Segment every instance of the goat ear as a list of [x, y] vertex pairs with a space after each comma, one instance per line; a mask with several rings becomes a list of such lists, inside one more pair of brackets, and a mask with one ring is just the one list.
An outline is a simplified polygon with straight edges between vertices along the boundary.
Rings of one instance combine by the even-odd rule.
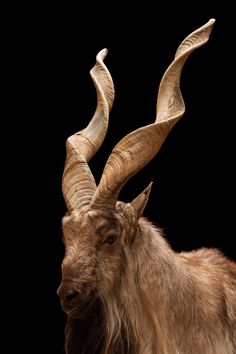
[[131, 203], [131, 204], [137, 213], [138, 217], [138, 218], [142, 217], [144, 210], [148, 201], [149, 197], [153, 182], [151, 182], [148, 187], [137, 196]]

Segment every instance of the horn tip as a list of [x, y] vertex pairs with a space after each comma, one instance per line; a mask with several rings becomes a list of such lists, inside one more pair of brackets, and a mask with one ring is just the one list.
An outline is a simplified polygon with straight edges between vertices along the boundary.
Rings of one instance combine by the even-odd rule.
[[216, 20], [213, 18], [212, 18], [204, 25], [206, 26], [202, 26], [206, 28], [207, 28], [211, 31], [213, 27]]
[[97, 55], [97, 59], [99, 59], [103, 60], [106, 56], [108, 52], [108, 50], [109, 49], [105, 48], [100, 51], [99, 52]]
[[208, 36], [209, 36], [213, 28], [214, 24], [216, 20], [213, 18], [212, 18], [202, 27], [205, 28], [208, 34]]
[[213, 25], [214, 24], [216, 20], [213, 18], [211, 18], [208, 23], [211, 25]]

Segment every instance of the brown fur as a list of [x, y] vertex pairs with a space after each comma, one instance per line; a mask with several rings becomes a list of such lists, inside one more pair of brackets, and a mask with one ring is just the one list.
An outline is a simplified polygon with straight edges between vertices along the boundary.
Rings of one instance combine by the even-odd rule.
[[68, 315], [68, 323], [66, 331], [66, 354], [236, 354], [236, 264], [227, 259], [217, 250], [202, 250], [178, 254], [174, 252], [165, 240], [160, 230], [154, 227], [142, 216], [151, 188], [151, 183], [131, 204], [117, 203], [117, 199], [124, 184], [156, 155], [171, 129], [184, 114], [185, 108], [180, 88], [180, 77], [184, 64], [191, 53], [207, 42], [215, 21], [212, 19], [185, 38], [177, 49], [174, 59], [163, 75], [157, 97], [157, 113], [155, 122], [140, 128], [127, 135], [115, 146], [106, 164], [98, 187], [87, 164], [101, 146], [107, 131], [109, 113], [114, 99], [114, 86], [109, 72], [103, 62], [108, 50], [103, 50], [98, 53], [95, 65], [91, 72], [97, 93], [97, 106], [94, 116], [86, 128], [67, 139], [67, 155], [62, 184], [63, 193], [69, 214], [63, 220], [63, 229], [66, 251], [62, 266], [62, 281], [58, 291], [63, 309]]
[[[116, 212], [101, 210], [91, 210], [88, 206], [64, 218], [63, 226], [66, 254], [62, 266], [62, 281], [69, 280], [76, 284], [77, 291], [84, 297], [93, 299], [93, 303], [83, 316], [68, 312], [68, 323], [66, 333], [66, 354], [73, 354], [194, 354], [236, 354], [236, 264], [225, 257], [216, 249], [202, 249], [188, 253], [175, 253], [164, 239], [160, 230], [154, 227], [145, 218], [139, 218], [132, 205], [118, 202]], [[115, 233], [118, 239], [112, 244], [105, 243], [106, 237]]]

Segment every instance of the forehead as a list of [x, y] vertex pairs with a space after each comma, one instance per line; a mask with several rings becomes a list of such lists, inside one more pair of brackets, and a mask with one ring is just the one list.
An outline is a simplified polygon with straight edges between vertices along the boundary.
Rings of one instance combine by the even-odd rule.
[[119, 217], [113, 213], [111, 212], [104, 211], [90, 210], [86, 210], [88, 211], [77, 212], [79, 211], [74, 212], [69, 215], [66, 215], [62, 220], [63, 229], [72, 228], [83, 228], [90, 227], [101, 228], [107, 226], [107, 225], [112, 226], [117, 226], [119, 222]]

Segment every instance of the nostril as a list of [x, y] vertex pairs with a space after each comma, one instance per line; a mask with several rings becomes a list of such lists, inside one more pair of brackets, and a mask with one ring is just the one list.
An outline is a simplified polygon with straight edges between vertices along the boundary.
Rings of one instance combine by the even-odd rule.
[[69, 305], [73, 304], [73, 300], [76, 299], [79, 294], [79, 293], [76, 289], [76, 287], [74, 283], [67, 281], [62, 281], [57, 291], [57, 293], [60, 298], [62, 302], [63, 306], [67, 304]]
[[73, 300], [78, 294], [78, 292], [74, 290], [69, 290], [68, 292], [67, 290], [67, 295], [66, 293], [64, 297], [67, 302], [69, 302]]

